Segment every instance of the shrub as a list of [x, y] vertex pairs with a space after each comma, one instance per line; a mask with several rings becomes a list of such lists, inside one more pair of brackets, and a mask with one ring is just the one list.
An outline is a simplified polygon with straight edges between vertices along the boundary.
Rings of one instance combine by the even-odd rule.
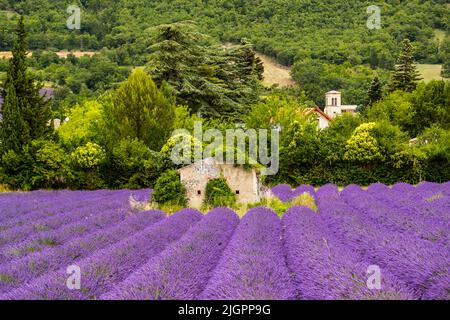
[[33, 188], [62, 188], [66, 186], [67, 179], [70, 175], [69, 163], [69, 159], [66, 152], [57, 143], [50, 141], [44, 141], [40, 140], [38, 141], [33, 141], [32, 144], [33, 148], [37, 149], [35, 156], [35, 162], [33, 168], [33, 175], [32, 180]]
[[152, 196], [152, 201], [160, 206], [165, 206], [169, 205], [178, 206], [186, 206], [187, 204], [186, 189], [181, 182], [178, 172], [175, 170], [169, 170], [164, 173], [160, 176], [156, 182], [154, 190]]
[[313, 197], [308, 193], [306, 192], [295, 198], [291, 201], [292, 206], [302, 206], [307, 207], [317, 212], [317, 208], [314, 197]]
[[105, 183], [101, 176], [100, 172], [101, 166], [106, 162], [106, 153], [102, 147], [97, 144], [89, 142], [84, 146], [79, 147], [71, 154], [71, 158], [74, 171], [73, 172], [73, 177], [70, 182], [71, 188], [80, 189], [86, 189], [91, 190], [105, 187]]
[[107, 171], [108, 180], [110, 185], [116, 188], [122, 188], [135, 189], [145, 187], [154, 187], [157, 179], [161, 174], [172, 166], [171, 162], [161, 154], [151, 150], [141, 141], [136, 139], [126, 139], [119, 142], [119, 144], [112, 149], [112, 158], [110, 162], [110, 166]]
[[205, 206], [214, 208], [219, 207], [234, 207], [236, 204], [236, 196], [229, 187], [224, 177], [217, 179], [213, 179], [208, 182], [206, 187], [205, 196], [205, 203], [204, 201]]
[[104, 162], [106, 158], [106, 154], [103, 148], [97, 144], [90, 142], [88, 142], [85, 146], [81, 146], [76, 149], [71, 155], [72, 161], [75, 166], [81, 169], [93, 169], [98, 167]]
[[285, 213], [291, 206], [289, 202], [284, 203], [286, 202], [281, 201], [278, 197], [266, 197], [268, 198], [263, 198], [260, 202], [247, 205], [248, 209], [254, 208], [257, 207], [265, 207], [270, 208], [281, 218]]

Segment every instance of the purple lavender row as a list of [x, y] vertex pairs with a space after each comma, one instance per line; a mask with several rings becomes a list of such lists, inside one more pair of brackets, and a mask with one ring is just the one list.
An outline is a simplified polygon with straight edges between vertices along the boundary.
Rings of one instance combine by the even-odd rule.
[[272, 194], [277, 197], [282, 201], [284, 202], [288, 202], [299, 196], [304, 193], [308, 193], [312, 196], [314, 197], [315, 195], [315, 191], [313, 187], [306, 185], [302, 185], [297, 188], [293, 190], [290, 186], [285, 184], [281, 184], [271, 189]]
[[393, 190], [383, 189], [378, 185], [371, 185], [366, 193], [362, 197], [371, 196], [374, 206], [384, 206], [385, 215], [377, 217], [384, 223], [389, 223], [395, 227], [400, 231], [405, 232], [410, 232], [423, 239], [429, 240], [434, 243], [437, 242], [445, 245], [449, 245], [449, 237], [448, 230], [450, 230], [450, 221], [441, 218], [445, 209], [434, 205], [436, 213], [440, 208], [442, 213], [438, 213], [437, 218], [431, 215], [426, 213], [424, 208], [419, 202], [411, 201], [407, 204], [401, 204], [398, 200], [402, 195]]
[[286, 265], [281, 238], [281, 222], [275, 213], [270, 209], [259, 207], [250, 210], [241, 221], [230, 243], [227, 247], [204, 292], [200, 295], [200, 299], [211, 300], [289, 300], [295, 298], [295, 290]]
[[330, 201], [332, 201], [338, 199], [340, 195], [339, 190], [337, 186], [333, 184], [326, 184], [318, 189], [316, 192], [316, 201], [318, 205], [323, 204], [325, 204], [324, 205]]
[[354, 251], [342, 245], [331, 236], [329, 231], [321, 225], [318, 217], [311, 209], [303, 207], [293, 207], [283, 216], [285, 246], [288, 266], [295, 276], [296, 298], [300, 300], [361, 300], [384, 299], [405, 300], [412, 299], [413, 295], [404, 288], [391, 276], [383, 273], [381, 289], [368, 289], [367, 282], [368, 277], [366, 273], [369, 264], [362, 262]]
[[45, 198], [44, 203], [41, 202], [36, 199], [29, 199], [23, 198], [21, 202], [17, 203], [8, 201], [5, 203], [3, 208], [0, 208], [1, 215], [0, 230], [5, 231], [10, 228], [24, 224], [24, 222], [31, 220], [35, 220], [55, 214], [54, 212], [58, 210], [61, 211], [67, 207], [69, 201], [80, 200], [72, 197], [67, 199], [68, 201], [62, 202], [56, 201], [60, 198], [54, 196], [50, 198]]
[[342, 199], [349, 205], [362, 212], [377, 224], [394, 232], [406, 233], [435, 242], [445, 236], [447, 228], [441, 228], [439, 223], [435, 224], [431, 224], [424, 223], [419, 214], [415, 214], [412, 210], [407, 210], [396, 207], [390, 199], [396, 191], [392, 190], [388, 191], [388, 195], [382, 192], [377, 192], [377, 196], [372, 196], [370, 192], [363, 191], [359, 186], [351, 185], [344, 189], [341, 195]]
[[449, 190], [450, 186], [449, 185], [431, 182], [422, 182], [414, 188], [419, 192], [417, 193], [424, 194], [424, 198], [430, 197], [430, 196], [441, 193], [448, 196], [450, 195]]
[[[114, 224], [109, 227], [73, 240], [62, 246], [57, 248], [48, 248], [40, 252], [34, 253], [5, 265], [0, 265], [0, 273], [5, 281], [0, 281], [0, 293], [5, 293], [45, 274], [52, 274], [52, 271], [67, 267], [77, 261], [92, 254], [98, 250], [122, 240], [130, 235], [140, 231], [147, 227], [152, 225], [165, 219], [165, 214], [160, 211], [149, 211], [142, 212], [126, 217], [119, 223]], [[20, 298], [15, 294], [9, 298]], [[28, 286], [24, 286], [23, 290], [18, 292], [24, 292]], [[67, 279], [66, 269], [64, 269], [64, 274]], [[40, 279], [36, 281], [44, 281]]]
[[[434, 282], [440, 281], [442, 274], [448, 274], [448, 255], [444, 252], [431, 247], [429, 242], [410, 235], [394, 232], [375, 223], [368, 217], [347, 205], [341, 200], [336, 200], [326, 203], [320, 203], [319, 208], [319, 218], [326, 227], [343, 243], [361, 255], [361, 260], [380, 267], [397, 278], [413, 292], [416, 299], [420, 299]], [[360, 201], [356, 197], [354, 201]]]
[[[30, 202], [27, 204], [29, 207], [29, 212], [18, 214], [14, 214], [12, 218], [4, 220], [1, 225], [3, 230], [6, 231], [14, 227], [19, 227], [31, 222], [35, 223], [39, 223], [44, 220], [55, 216], [69, 210], [93, 204], [106, 197], [96, 193], [92, 193], [88, 195], [90, 196], [83, 199], [76, 197], [74, 197], [69, 194], [65, 197], [54, 197], [52, 205], [40, 207], [38, 202]], [[111, 197], [114, 194], [110, 194]]]
[[[109, 209], [109, 203], [113, 202], [116, 206], [118, 204], [111, 198], [106, 198], [107, 203], [100, 202], [94, 203], [86, 207], [76, 208], [76, 209], [64, 211], [54, 216], [40, 220], [34, 221], [30, 221], [23, 225], [9, 229], [0, 235], [0, 252], [5, 253], [19, 244], [26, 244], [26, 241], [30, 239], [33, 240], [42, 235], [47, 235], [52, 232], [57, 232], [68, 225], [71, 226], [83, 221], [99, 213]], [[42, 238], [44, 243], [52, 240], [43, 238]]]
[[143, 202], [150, 202], [151, 196], [151, 195], [153, 191], [152, 189], [142, 189], [140, 190], [134, 190], [130, 192], [130, 194], [136, 201]]
[[118, 191], [110, 191], [102, 190], [97, 192], [84, 192], [85, 196], [84, 198], [74, 197], [69, 193], [65, 193], [65, 196], [55, 197], [53, 201], [53, 205], [48, 207], [42, 208], [38, 210], [34, 209], [29, 213], [15, 216], [15, 218], [7, 220], [2, 224], [2, 228], [5, 232], [13, 228], [18, 228], [31, 222], [38, 224], [43, 224], [43, 221], [47, 220], [71, 210], [98, 204], [108, 199], [123, 199], [124, 204], [128, 199], [128, 192], [124, 190]]
[[[74, 208], [94, 202], [118, 192], [114, 192], [106, 190], [94, 191], [75, 192], [73, 195], [70, 191], [53, 192], [49, 192], [38, 194], [43, 196], [44, 201], [38, 197], [23, 197], [19, 204], [5, 200], [5, 207], [0, 212], [2, 231], [8, 228], [27, 221], [31, 219], [35, 220], [44, 217], [51, 215], [54, 215], [65, 210]], [[11, 197], [15, 197], [13, 193]]]
[[38, 232], [53, 230], [57, 229], [63, 225], [75, 222], [95, 214], [104, 210], [113, 209], [119, 204], [123, 204], [125, 200], [121, 197], [117, 197], [114, 193], [111, 196], [103, 198], [87, 208], [80, 207], [73, 210], [65, 211], [56, 215], [51, 217], [33, 221], [29, 221], [25, 224], [8, 230], [0, 234], [0, 248], [10, 243], [15, 243], [26, 240], [28, 238]]
[[119, 200], [110, 202], [113, 207], [109, 209], [103, 209], [103, 205], [83, 208], [90, 215], [79, 220], [51, 231], [36, 233], [20, 243], [14, 243], [7, 245], [0, 249], [0, 263], [5, 263], [18, 258], [23, 257], [31, 252], [40, 251], [48, 246], [53, 247], [61, 246], [72, 239], [106, 227], [118, 222], [124, 219], [129, 211], [128, 207]]
[[126, 299], [137, 300], [150, 300], [197, 299], [199, 295], [204, 289], [225, 248], [230, 240], [239, 221], [237, 215], [229, 209], [221, 208], [213, 210], [198, 223], [195, 227], [190, 230], [177, 242], [147, 263], [112, 290], [99, 298], [106, 300]]
[[196, 224], [202, 218], [202, 214], [194, 210], [188, 209], [177, 213], [170, 218], [161, 220], [157, 223], [149, 226], [144, 230], [132, 236], [96, 252], [84, 259], [74, 263], [80, 267], [81, 273], [81, 290], [69, 290], [66, 285], [67, 275], [65, 268], [52, 272], [8, 295], [15, 299], [37, 300], [41, 299], [64, 300], [79, 300], [96, 299], [102, 294], [108, 291], [117, 283], [123, 280], [131, 273], [144, 264], [149, 259], [163, 251], [168, 245], [181, 237], [191, 226]]

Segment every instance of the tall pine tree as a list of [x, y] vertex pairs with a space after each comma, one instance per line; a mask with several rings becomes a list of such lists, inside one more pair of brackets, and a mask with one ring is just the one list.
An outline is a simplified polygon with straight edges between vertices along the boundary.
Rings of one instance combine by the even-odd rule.
[[13, 56], [9, 62], [4, 88], [1, 93], [4, 99], [4, 104], [1, 111], [2, 121], [0, 128], [0, 138], [2, 142], [2, 153], [12, 150], [18, 154], [25, 145], [36, 139], [47, 139], [51, 137], [53, 132], [53, 127], [48, 123], [51, 119], [51, 111], [49, 103], [39, 93], [41, 86], [37, 84], [33, 75], [28, 71], [28, 67], [26, 59], [27, 55], [26, 34], [23, 17], [20, 17], [16, 33], [17, 38], [12, 51]]
[[368, 105], [370, 106], [374, 104], [376, 102], [382, 99], [382, 85], [378, 76], [375, 76], [372, 82], [368, 92]]
[[413, 47], [411, 43], [407, 38], [402, 43], [401, 47], [401, 52], [396, 65], [394, 73], [391, 80], [390, 91], [400, 90], [408, 92], [411, 92], [415, 90], [417, 86], [417, 82], [421, 80], [420, 74], [417, 69], [414, 63], [414, 51]]
[[165, 82], [170, 85], [177, 100], [177, 104], [188, 105], [193, 112], [207, 118], [214, 117], [239, 118], [248, 111], [248, 106], [259, 100], [259, 81], [262, 77], [263, 68], [260, 60], [256, 58], [251, 46], [244, 43], [240, 46], [226, 49], [209, 37], [198, 32], [196, 25], [189, 21], [184, 21], [152, 28], [154, 35], [149, 62], [146, 69], [159, 87]]

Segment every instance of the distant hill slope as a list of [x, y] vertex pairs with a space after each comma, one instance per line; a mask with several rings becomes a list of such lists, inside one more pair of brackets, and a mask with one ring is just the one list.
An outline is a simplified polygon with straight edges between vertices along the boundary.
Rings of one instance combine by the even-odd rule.
[[280, 87], [284, 87], [295, 86], [296, 84], [290, 73], [291, 68], [282, 65], [277, 62], [272, 58], [271, 58], [266, 55], [257, 52], [257, 56], [263, 61], [265, 71], [264, 72], [264, 79], [263, 84], [269, 87], [273, 85], [279, 85]]
[[[381, 0], [376, 2], [381, 11], [381, 30], [368, 30], [366, 23], [370, 15], [366, 9], [375, 3], [371, 0], [324, 0], [320, 1], [306, 0], [182, 0], [160, 1], [134, 0], [109, 0], [81, 1], [84, 5], [81, 9], [81, 30], [68, 30], [65, 24], [69, 14], [65, 11], [70, 1], [64, 0], [28, 0], [24, 1], [0, 1], [0, 10], [12, 10], [25, 14], [31, 32], [30, 39], [31, 48], [80, 49], [82, 39], [85, 50], [96, 50], [106, 47], [114, 48], [125, 47], [127, 51], [138, 53], [148, 48], [141, 43], [148, 38], [145, 30], [149, 27], [160, 24], [189, 19], [197, 22], [205, 32], [218, 37], [222, 41], [236, 42], [245, 37], [255, 44], [256, 49], [260, 52], [275, 58], [282, 64], [290, 65], [296, 60], [310, 58], [337, 64], [349, 61], [353, 64], [370, 64], [382, 65], [384, 60], [397, 56], [399, 41], [408, 38], [417, 44], [418, 50], [417, 56], [427, 63], [441, 63], [426, 49], [435, 44], [434, 29], [449, 30], [450, 7], [446, 6], [443, 0], [437, 1], [407, 0], [409, 1]], [[10, 14], [0, 12], [4, 18], [0, 27], [0, 51], [10, 50], [13, 38], [12, 32], [15, 24]]]

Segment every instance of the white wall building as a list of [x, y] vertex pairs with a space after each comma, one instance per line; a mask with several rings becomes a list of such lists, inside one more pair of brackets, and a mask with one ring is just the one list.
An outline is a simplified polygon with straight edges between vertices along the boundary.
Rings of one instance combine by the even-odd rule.
[[347, 113], [356, 114], [357, 106], [355, 105], [342, 105], [342, 96], [341, 92], [332, 90], [334, 91], [326, 92], [325, 107], [324, 111], [326, 115], [327, 115], [331, 118], [335, 118], [337, 115], [341, 115], [343, 113]]

